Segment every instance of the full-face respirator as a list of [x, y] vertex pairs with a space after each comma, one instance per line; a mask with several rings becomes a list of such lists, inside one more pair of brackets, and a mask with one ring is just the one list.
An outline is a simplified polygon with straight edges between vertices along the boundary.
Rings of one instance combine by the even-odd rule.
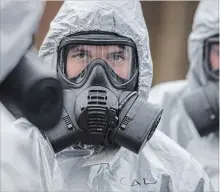
[[216, 35], [209, 38], [204, 41], [203, 52], [203, 68], [207, 78], [207, 85], [202, 85], [184, 97], [184, 102], [185, 108], [187, 112], [191, 118], [200, 135], [205, 136], [212, 132], [216, 133], [219, 129], [219, 35]]
[[65, 37], [58, 48], [58, 60], [57, 71], [64, 88], [64, 101], [62, 117], [59, 123], [54, 128], [43, 131], [45, 136], [56, 153], [68, 147], [78, 143], [90, 145], [118, 146], [122, 146], [133, 152], [138, 154], [153, 134], [160, 120], [162, 114], [162, 110], [139, 96], [137, 92], [138, 71], [136, 47], [132, 40], [113, 34], [103, 33], [85, 34], [81, 33]]

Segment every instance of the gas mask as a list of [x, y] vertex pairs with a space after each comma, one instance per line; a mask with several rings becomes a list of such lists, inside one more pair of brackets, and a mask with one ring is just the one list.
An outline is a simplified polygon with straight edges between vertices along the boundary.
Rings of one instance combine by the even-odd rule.
[[0, 86], [0, 100], [11, 113], [17, 118], [23, 117], [27, 118], [30, 122], [42, 130], [51, 128], [55, 126], [59, 121], [61, 115], [63, 103], [63, 97], [62, 93], [63, 89], [61, 84], [58, 80], [56, 74], [51, 73], [51, 69], [41, 63], [37, 55], [37, 52], [32, 48], [27, 51], [16, 66], [4, 80]]
[[132, 40], [110, 33], [99, 32], [89, 33], [83, 32], [64, 38], [61, 43], [58, 50], [58, 63], [57, 71], [64, 88], [64, 104], [62, 117], [60, 121], [54, 128], [44, 131], [45, 138], [47, 139], [56, 153], [68, 147], [78, 143], [90, 145], [115, 146], [122, 146], [133, 152], [138, 154], [153, 134], [161, 118], [162, 110], [139, 96], [136, 91], [138, 78], [138, 65], [136, 47]]
[[203, 57], [203, 67], [206, 74], [208, 80], [206, 85], [202, 86], [184, 97], [184, 102], [186, 110], [194, 123], [200, 135], [203, 136], [207, 135], [212, 132], [218, 132], [219, 128], [219, 35], [216, 35], [209, 38], [204, 42]]

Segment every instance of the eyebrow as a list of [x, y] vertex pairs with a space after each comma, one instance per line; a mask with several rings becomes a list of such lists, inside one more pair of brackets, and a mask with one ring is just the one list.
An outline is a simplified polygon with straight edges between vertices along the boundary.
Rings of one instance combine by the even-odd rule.
[[116, 45], [120, 48], [118, 49], [122, 49], [120, 51], [124, 52], [126, 50], [125, 46], [121, 45]]
[[91, 52], [83, 47], [77, 46], [74, 47], [71, 47], [70, 49], [70, 53], [83, 52], [88, 54]]
[[113, 51], [109, 53], [108, 52], [108, 56], [110, 54], [124, 54], [125, 52], [121, 50], [117, 51]]
[[118, 47], [124, 50], [125, 48], [125, 46], [123, 45], [117, 45]]
[[[84, 52], [89, 53], [90, 51], [88, 49], [84, 49], [86, 48], [79, 46], [81, 45], [75, 45], [77, 46], [73, 46], [69, 48], [71, 52]], [[126, 50], [126, 47], [122, 45], [115, 45], [120, 49], [117, 51], [113, 51], [108, 54], [114, 54], [115, 53], [120, 54], [124, 54]]]
[[118, 53], [119, 52], [123, 53], [126, 49], [127, 48], [123, 45], [116, 45], [119, 49], [119, 51], [113, 51]]
[[[126, 49], [126, 47], [122, 45], [117, 45], [119, 49], [118, 51], [114, 51], [114, 50], [108, 54], [127, 54], [127, 52], [129, 52], [129, 50], [128, 49]], [[127, 50], [127, 51], [126, 51]]]
[[70, 51], [76, 51], [87, 50], [83, 47], [79, 46], [72, 46], [74, 47], [70, 47]]

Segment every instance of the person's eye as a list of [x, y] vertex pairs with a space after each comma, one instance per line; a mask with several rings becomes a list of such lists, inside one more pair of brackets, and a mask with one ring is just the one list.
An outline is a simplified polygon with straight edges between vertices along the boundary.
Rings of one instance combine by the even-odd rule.
[[119, 63], [123, 61], [124, 59], [124, 58], [122, 55], [118, 54], [111, 54], [109, 57], [110, 60], [114, 62]]
[[89, 57], [87, 53], [82, 53], [84, 52], [80, 53], [79, 53], [76, 55], [74, 56], [79, 60], [87, 60]]

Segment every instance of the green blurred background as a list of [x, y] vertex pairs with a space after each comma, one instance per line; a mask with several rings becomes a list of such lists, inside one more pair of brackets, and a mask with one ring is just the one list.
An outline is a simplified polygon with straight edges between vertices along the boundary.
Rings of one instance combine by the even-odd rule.
[[[196, 9], [199, 1], [141, 1], [144, 17], [149, 30], [151, 51], [153, 61], [154, 71], [153, 81], [153, 85], [163, 82], [173, 80], [184, 79], [189, 66], [187, 54], [187, 42], [188, 36], [191, 30], [193, 18]], [[58, 11], [63, 2], [64, 1], [48, 1], [45, 8], [44, 13], [42, 17], [40, 25], [37, 32], [35, 36], [35, 45], [38, 50], [48, 30], [50, 22], [54, 17]]]

